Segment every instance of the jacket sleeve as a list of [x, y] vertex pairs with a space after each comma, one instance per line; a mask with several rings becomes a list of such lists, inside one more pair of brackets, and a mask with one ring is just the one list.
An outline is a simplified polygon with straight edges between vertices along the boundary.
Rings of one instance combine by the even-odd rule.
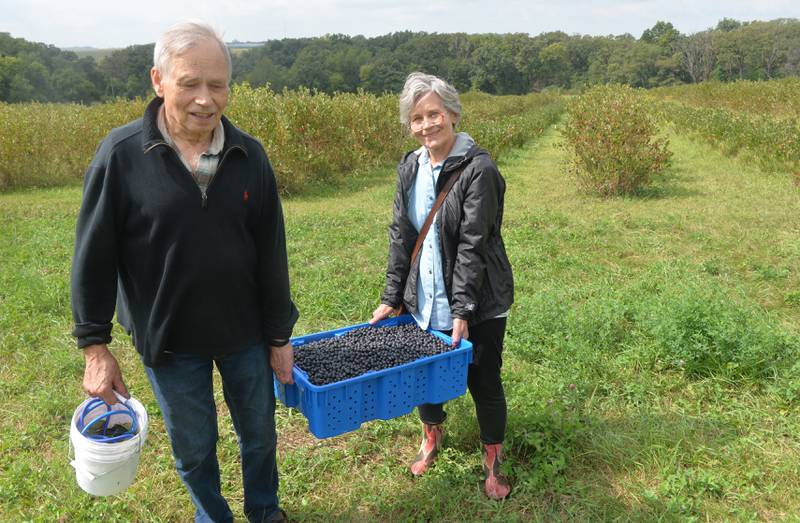
[[464, 197], [459, 238], [453, 272], [451, 313], [453, 317], [468, 320], [472, 318], [477, 308], [481, 289], [486, 275], [488, 242], [499, 206], [499, 194], [502, 189], [499, 172], [493, 163], [489, 162], [479, 166], [470, 181]]
[[75, 247], [71, 272], [71, 301], [74, 323], [73, 335], [77, 338], [78, 347], [83, 348], [90, 345], [109, 343], [111, 339], [112, 321], [115, 308], [117, 285], [117, 230], [115, 218], [115, 195], [114, 180], [109, 168], [109, 158], [112, 147], [111, 140], [107, 137], [99, 148], [84, 177], [83, 201], [77, 218]]
[[258, 277], [261, 293], [261, 302], [266, 340], [283, 340], [291, 337], [294, 325], [299, 317], [299, 312], [291, 298], [286, 244], [284, 219], [275, 176], [266, 154], [262, 152], [263, 158], [262, 194], [258, 225], [256, 232], [256, 244], [259, 265]]
[[393, 208], [393, 218], [388, 230], [389, 244], [388, 260], [386, 274], [386, 283], [380, 302], [395, 308], [401, 305], [403, 301], [403, 293], [409, 270], [410, 256], [411, 252], [404, 243], [401, 231], [401, 221], [407, 218], [404, 211], [405, 207], [400, 176], [398, 176]]

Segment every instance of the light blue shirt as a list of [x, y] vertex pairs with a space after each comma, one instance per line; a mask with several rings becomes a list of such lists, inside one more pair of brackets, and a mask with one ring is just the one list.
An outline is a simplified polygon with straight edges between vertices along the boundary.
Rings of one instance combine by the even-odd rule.
[[[419, 326], [424, 329], [430, 327], [436, 330], [451, 330], [453, 325], [449, 301], [445, 288], [439, 237], [439, 213], [438, 211], [422, 245], [419, 254], [419, 276], [417, 280], [417, 310], [412, 313]], [[418, 170], [415, 182], [410, 190], [408, 204], [409, 218], [418, 232], [424, 223], [437, 197], [436, 184], [443, 164], [432, 165], [428, 151], [424, 146], [418, 150]], [[457, 133], [455, 143], [448, 157], [464, 155], [475, 142], [467, 133]]]

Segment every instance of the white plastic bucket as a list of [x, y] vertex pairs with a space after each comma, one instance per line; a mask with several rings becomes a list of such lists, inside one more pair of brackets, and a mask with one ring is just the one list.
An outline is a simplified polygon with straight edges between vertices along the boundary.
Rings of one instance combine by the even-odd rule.
[[[138, 427], [138, 432], [128, 439], [115, 442], [106, 442], [94, 440], [81, 434], [81, 419], [87, 405], [96, 398], [89, 398], [79, 405], [73, 415], [70, 430], [70, 443], [74, 451], [74, 458], [71, 463], [75, 470], [78, 485], [87, 493], [97, 496], [105, 496], [122, 492], [133, 482], [138, 464], [140, 453], [146, 438], [148, 426], [148, 417], [144, 406], [134, 398], [126, 399], [117, 393], [118, 403], [110, 407], [114, 410], [130, 407], [135, 414]], [[88, 425], [95, 418], [107, 412], [108, 408], [103, 404], [103, 409], [91, 409], [85, 416], [84, 425]], [[114, 415], [109, 418], [111, 426], [131, 419], [128, 415]]]

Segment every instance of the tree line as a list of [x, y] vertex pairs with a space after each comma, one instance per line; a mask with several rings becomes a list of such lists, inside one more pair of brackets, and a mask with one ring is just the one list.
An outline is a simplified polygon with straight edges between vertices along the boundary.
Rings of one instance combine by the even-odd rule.
[[[462, 91], [473, 89], [493, 94], [521, 94], [553, 87], [568, 89], [598, 84], [620, 83], [643, 88], [708, 81], [760, 80], [800, 75], [800, 19], [743, 22], [726, 18], [710, 29], [685, 36], [670, 23], [659, 21], [637, 38], [629, 34], [604, 36], [570, 35], [563, 32], [550, 32], [532, 36], [525, 34], [487, 34], [399, 32], [371, 38], [335, 34], [311, 38], [290, 38], [266, 41], [262, 46], [233, 50], [233, 82], [247, 82], [254, 86], [270, 85], [274, 89], [306, 87], [328, 93], [363, 90], [371, 93], [398, 92], [408, 72], [420, 70], [444, 77]], [[0, 32], [0, 101], [13, 102], [27, 101], [91, 103], [116, 98], [150, 97], [151, 93], [148, 71], [152, 63], [153, 44], [136, 45], [114, 51], [98, 61], [49, 45], [34, 43]]]

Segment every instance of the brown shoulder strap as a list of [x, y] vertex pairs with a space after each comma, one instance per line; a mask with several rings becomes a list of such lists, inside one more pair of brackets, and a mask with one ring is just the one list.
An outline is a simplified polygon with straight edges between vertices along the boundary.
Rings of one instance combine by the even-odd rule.
[[[438, 210], [442, 205], [445, 198], [450, 191], [461, 174], [466, 169], [466, 165], [459, 169], [452, 174], [438, 195], [436, 200], [420, 230], [410, 258], [409, 269], [412, 267], [420, 251], [423, 241], [426, 236]], [[404, 303], [401, 301], [398, 314], [404, 314], [406, 311]]]
[[452, 174], [440, 192], [433, 206], [420, 230], [410, 258], [409, 268], [413, 265], [418, 255], [424, 240], [434, 219], [436, 213], [443, 203], [444, 199], [450, 191], [461, 174], [465, 170], [464, 166]]

